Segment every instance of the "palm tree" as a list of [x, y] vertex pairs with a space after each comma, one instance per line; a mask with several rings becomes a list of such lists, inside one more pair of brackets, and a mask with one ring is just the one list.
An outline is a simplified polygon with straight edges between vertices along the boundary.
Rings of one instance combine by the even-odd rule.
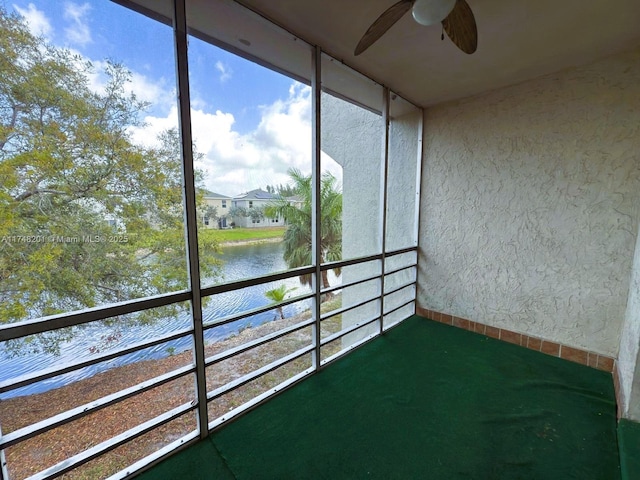
[[[283, 236], [284, 250], [284, 259], [290, 269], [312, 264], [312, 187], [311, 176], [305, 176], [298, 169], [290, 168], [287, 172], [293, 181], [293, 187], [300, 201], [293, 203], [285, 198], [281, 198], [267, 207], [266, 212], [268, 216], [278, 216], [285, 219], [287, 226]], [[337, 179], [330, 172], [323, 172], [321, 179], [320, 198], [321, 206], [320, 263], [340, 260], [342, 256], [342, 196]], [[322, 288], [329, 288], [328, 273], [325, 269], [322, 273]], [[299, 280], [305, 285], [311, 285], [311, 275], [302, 275]], [[340, 269], [336, 268], [334, 272], [340, 276]]]
[[[270, 300], [274, 303], [279, 303], [285, 300], [285, 298], [290, 292], [294, 291], [297, 287], [287, 287], [284, 283], [280, 287], [266, 291], [264, 294], [266, 298]], [[277, 309], [280, 315], [281, 319], [285, 318], [282, 306], [278, 306]]]

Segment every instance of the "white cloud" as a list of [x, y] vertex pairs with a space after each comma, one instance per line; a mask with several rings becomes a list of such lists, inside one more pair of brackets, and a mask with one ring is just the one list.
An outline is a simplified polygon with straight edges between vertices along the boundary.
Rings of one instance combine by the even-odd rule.
[[311, 171], [311, 140], [310, 93], [307, 87], [301, 86], [291, 90], [288, 99], [277, 101], [260, 109], [261, 119], [255, 131], [242, 135], [232, 130], [233, 124], [217, 125], [200, 124], [201, 134], [194, 129], [194, 137], [200, 149], [200, 140], [205, 134], [208, 140], [205, 160], [202, 167], [207, 173], [206, 184], [212, 190], [232, 196], [256, 188], [265, 188], [267, 184], [284, 184], [290, 181], [286, 171], [292, 166], [306, 173]]
[[230, 67], [224, 64], [220, 61], [216, 61], [215, 68], [220, 72], [220, 76], [219, 79], [221, 83], [224, 83], [229, 80], [232, 76], [233, 71]]
[[70, 43], [82, 46], [92, 42], [91, 32], [86, 17], [91, 8], [90, 3], [85, 3], [81, 5], [71, 2], [65, 2], [63, 16], [71, 24], [65, 30], [65, 34], [67, 39]]
[[21, 8], [14, 4], [14, 8], [26, 21], [29, 29], [32, 34], [39, 37], [41, 35], [47, 37], [51, 34], [53, 29], [49, 20], [43, 11], [37, 9], [33, 3], [29, 3], [26, 9]]
[[[209, 113], [194, 105], [191, 111], [193, 137], [196, 151], [204, 154], [204, 158], [196, 162], [196, 167], [205, 173], [205, 187], [215, 192], [232, 196], [257, 188], [264, 188], [268, 185], [287, 184], [290, 180], [287, 171], [292, 166], [307, 174], [311, 173], [311, 97], [309, 88], [296, 83], [290, 90], [288, 98], [260, 108], [261, 119], [255, 130], [246, 134], [241, 134], [234, 130], [234, 116], [230, 113], [221, 112]], [[166, 129], [177, 126], [177, 108], [174, 107], [166, 117], [146, 117], [146, 127], [132, 129], [132, 139], [148, 146], [154, 145], [157, 135]], [[341, 181], [341, 169], [330, 157], [322, 153], [322, 170], [330, 170]]]
[[163, 132], [169, 129], [178, 128], [178, 117], [177, 108], [175, 105], [170, 111], [166, 117], [161, 117], [147, 116], [144, 120], [144, 126], [130, 128], [129, 132], [134, 143], [148, 147], [152, 147], [157, 146], [157, 137]]
[[163, 104], [175, 105], [177, 101], [175, 93], [175, 87], [168, 88], [163, 78], [155, 82], [144, 75], [137, 72], [132, 72], [131, 82], [128, 85], [128, 89], [140, 100], [154, 104], [162, 103]]

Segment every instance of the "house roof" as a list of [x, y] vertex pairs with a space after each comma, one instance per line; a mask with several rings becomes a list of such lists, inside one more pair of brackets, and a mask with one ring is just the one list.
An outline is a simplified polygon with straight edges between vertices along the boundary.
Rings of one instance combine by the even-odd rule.
[[242, 199], [243, 200], [273, 200], [281, 198], [277, 195], [272, 194], [261, 189], [255, 189], [248, 192], [241, 194], [232, 198], [238, 200]]
[[219, 199], [231, 199], [231, 197], [225, 195], [210, 191], [205, 189], [204, 192], [204, 198]]

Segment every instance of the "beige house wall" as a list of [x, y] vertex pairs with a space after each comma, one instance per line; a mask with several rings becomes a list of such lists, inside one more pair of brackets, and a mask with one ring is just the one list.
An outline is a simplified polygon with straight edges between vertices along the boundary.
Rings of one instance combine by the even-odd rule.
[[[274, 218], [265, 216], [255, 221], [249, 216], [245, 217], [237, 216], [232, 218], [228, 217], [227, 225], [234, 221], [236, 227], [249, 228], [282, 227], [286, 225], [283, 218], [277, 217]], [[235, 199], [227, 203], [231, 206], [233, 204], [239, 208], [245, 208], [248, 212], [250, 208], [263, 209], [271, 205], [273, 201], [269, 200], [251, 199], [246, 199]]]
[[[231, 223], [231, 219], [228, 214], [231, 207], [232, 199], [225, 199], [226, 205], [227, 206], [223, 207], [223, 199], [217, 198], [209, 198], [205, 197], [204, 202], [207, 207], [215, 207], [217, 210], [217, 214], [219, 218], [226, 216], [227, 218], [227, 225]], [[218, 223], [217, 219], [210, 219], [209, 225], [205, 225], [205, 228], [218, 228]], [[203, 218], [203, 225], [204, 223], [204, 214], [207, 212], [202, 212]]]

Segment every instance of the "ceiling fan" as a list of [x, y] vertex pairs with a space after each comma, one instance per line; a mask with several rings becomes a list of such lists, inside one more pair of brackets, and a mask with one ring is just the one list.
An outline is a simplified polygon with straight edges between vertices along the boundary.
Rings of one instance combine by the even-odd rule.
[[468, 54], [474, 53], [477, 48], [477, 29], [473, 12], [465, 0], [400, 0], [379, 16], [362, 37], [354, 52], [356, 56], [362, 53], [374, 43], [411, 9], [414, 20], [423, 25], [431, 25], [441, 22], [444, 30], [452, 41], [459, 49]]

